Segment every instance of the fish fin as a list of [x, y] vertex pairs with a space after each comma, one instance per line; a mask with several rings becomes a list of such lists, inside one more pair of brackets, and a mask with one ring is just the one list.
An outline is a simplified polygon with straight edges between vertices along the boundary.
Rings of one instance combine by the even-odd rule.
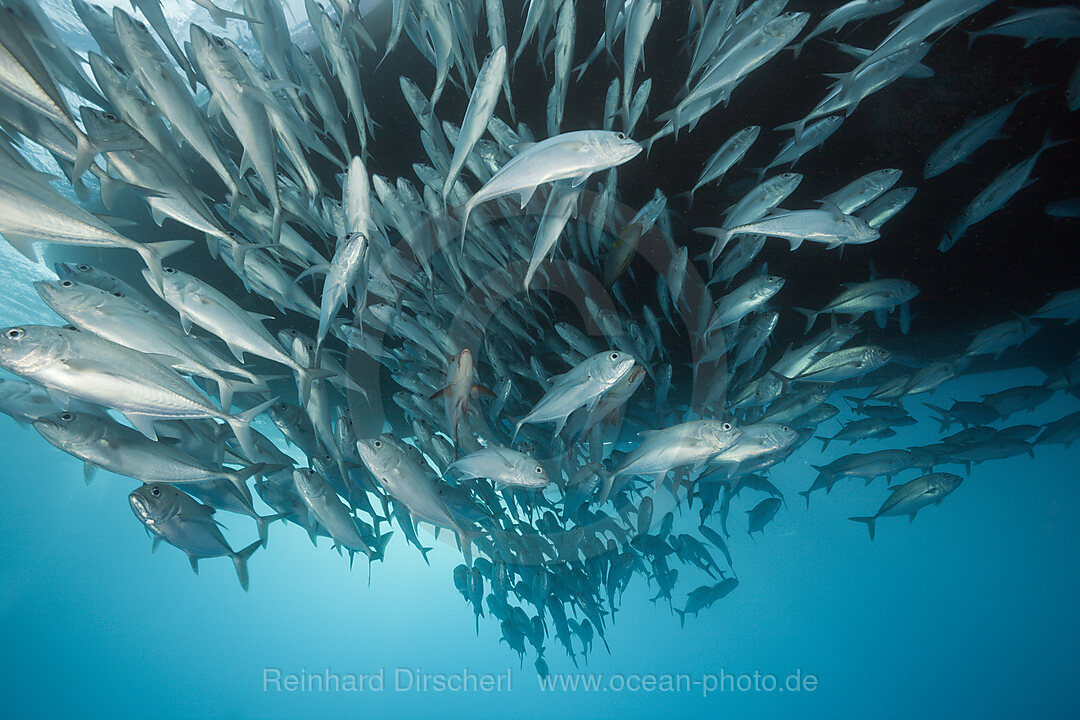
[[809, 333], [815, 323], [819, 313], [816, 311], [804, 308], [796, 307], [792, 307], [795, 311], [807, 317], [807, 323], [803, 334]]
[[156, 552], [162, 541], [162, 537], [159, 535], [154, 535], [152, 539], [152, 545], [151, 550], [152, 554], [156, 553]]
[[41, 259], [37, 244], [37, 240], [34, 238], [5, 230], [4, 235], [5, 239], [22, 255], [33, 262], [40, 263]]
[[64, 392], [58, 389], [52, 387], [46, 386], [46, 391], [51, 401], [61, 409], [67, 409], [70, 402], [70, 397]]
[[445, 398], [448, 395], [450, 390], [450, 386], [446, 386], [437, 391], [429, 396], [429, 400], [433, 400]]
[[876, 516], [871, 516], [869, 517], [850, 517], [849, 519], [853, 521], [864, 523], [867, 525], [871, 541], [874, 541], [875, 534]]
[[245, 592], [249, 589], [249, 578], [247, 565], [247, 561], [256, 550], [263, 545], [263, 540], [259, 539], [254, 542], [240, 551], [233, 554], [233, 560], [236, 572], [241, 586]]
[[302, 402], [306, 404], [310, 394], [311, 384], [316, 380], [336, 377], [336, 372], [318, 367], [304, 368], [298, 372], [298, 389]]
[[484, 386], [476, 384], [471, 387], [471, 393], [474, 397], [482, 395], [490, 397], [496, 397], [496, 394], [490, 389]]
[[156, 288], [160, 291], [163, 287], [163, 272], [161, 264], [163, 259], [193, 244], [193, 240], [183, 239], [140, 244], [134, 249], [139, 253], [150, 272]]
[[224, 415], [223, 419], [228, 423], [239, 443], [244, 454], [249, 458], [256, 456], [255, 448], [250, 428], [250, 422], [265, 411], [280, 398], [275, 397], [237, 415]]
[[143, 414], [135, 413], [125, 413], [125, 416], [138, 431], [151, 440], [157, 441], [158, 437], [154, 427], [154, 417]]
[[523, 188], [518, 192], [519, 198], [520, 208], [524, 209], [535, 193], [537, 186], [533, 186], [531, 187]]
[[85, 484], [89, 486], [97, 467], [93, 465], [88, 462], [84, 462], [83, 473]]
[[188, 555], [189, 562], [194, 573], [194, 574], [198, 575], [199, 571], [198, 570], [198, 558], [192, 555]]
[[71, 172], [71, 180], [79, 179], [89, 168], [99, 151], [97, 148], [85, 134], [79, 133], [77, 137], [77, 146], [76, 159]]

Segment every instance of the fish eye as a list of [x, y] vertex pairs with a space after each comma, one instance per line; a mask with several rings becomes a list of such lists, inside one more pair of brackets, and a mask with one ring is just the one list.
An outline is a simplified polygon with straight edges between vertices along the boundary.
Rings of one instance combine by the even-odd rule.
[[118, 291], [113, 291], [111, 294], [115, 297], [119, 298], [123, 298], [124, 297], [123, 293], [122, 293]]
[[111, 122], [115, 122], [119, 119], [114, 114], [106, 112], [103, 116], [107, 121]]
[[136, 20], [135, 19], [135, 24], [141, 29], [144, 31], [147, 31], [146, 25], [140, 21]]
[[726, 432], [726, 431], [730, 431], [732, 429], [732, 425], [729, 423], [724, 423], [722, 426], [722, 430]]
[[67, 422], [71, 421], [74, 417], [73, 413], [68, 412], [64, 412], [59, 415], [60, 420]]
[[787, 172], [789, 173], [784, 173], [780, 176], [785, 179], [790, 179], [792, 178], [796, 175], [793, 173]]
[[60, 283], [62, 287], [69, 288], [73, 286], [73, 282], [66, 280]]
[[92, 269], [89, 265], [83, 264], [79, 264], [76, 269], [81, 272], [88, 272]]
[[543, 470], [542, 466], [537, 465], [535, 469], [535, 473], [538, 474], [542, 474]]
[[611, 353], [610, 358], [613, 362], [619, 359], [619, 353], [615, 352]]
[[616, 137], [620, 140], [624, 140], [627, 138], [626, 137], [625, 133], [619, 132]]
[[381, 440], [375, 440], [372, 444], [374, 448], [379, 449], [381, 448], [383, 444]]
[[224, 49], [225, 45], [225, 44], [224, 40], [219, 37], [215, 36], [214, 39], [215, 44]]
[[152, 494], [155, 498], [156, 497], [160, 496], [161, 492], [160, 488], [155, 487], [150, 490], [151, 496]]
[[20, 340], [25, 334], [23, 329], [19, 328], [12, 328], [7, 330], [5, 334], [6, 337], [11, 340]]
[[173, 274], [177, 271], [173, 268], [169, 267], [164, 267], [163, 270], [166, 273]]
[[780, 427], [783, 432], [789, 432], [789, 428], [785, 425]]

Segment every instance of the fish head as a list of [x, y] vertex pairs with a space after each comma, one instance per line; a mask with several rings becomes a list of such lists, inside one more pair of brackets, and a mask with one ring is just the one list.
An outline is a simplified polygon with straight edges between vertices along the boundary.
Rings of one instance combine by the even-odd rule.
[[963, 477], [950, 473], [939, 473], [934, 484], [938, 493], [943, 496], [948, 494], [955, 490], [963, 481]]
[[627, 354], [616, 350], [611, 350], [595, 355], [590, 361], [590, 370], [589, 375], [610, 384], [614, 384], [629, 372], [635, 363], [634, 358]]
[[155, 57], [161, 52], [150, 32], [148, 27], [141, 21], [133, 17], [119, 7], [113, 7], [113, 21], [118, 37], [128, 54], [141, 54], [151, 58]]
[[67, 342], [60, 328], [45, 326], [23, 326], [0, 329], [0, 366], [18, 374], [32, 373], [60, 360], [67, 347]]
[[762, 297], [769, 298], [776, 294], [785, 285], [785, 278], [773, 275], [768, 275], [761, 278], [757, 294]]
[[165, 300], [182, 296], [187, 292], [196, 290], [189, 276], [172, 267], [162, 266], [162, 287], [159, 289], [151, 271], [147, 267], [141, 271], [146, 283]]
[[100, 110], [86, 106], [81, 106], [79, 112], [88, 136], [92, 138], [96, 147], [103, 150], [116, 149], [127, 149], [147, 145], [137, 132], [116, 115], [111, 112]]
[[905, 298], [905, 301], [913, 298], [919, 294], [921, 290], [918, 286], [911, 282], [906, 280], [898, 280], [896, 287], [898, 296]]
[[851, 242], [856, 243], [866, 243], [874, 241], [880, 237], [880, 231], [876, 228], [870, 225], [863, 219], [853, 215], [845, 216], [845, 221], [849, 226], [853, 232], [854, 238]]
[[99, 289], [92, 286], [83, 285], [67, 279], [55, 281], [38, 281], [34, 283], [34, 288], [45, 303], [59, 314], [64, 315], [61, 311], [76, 312], [100, 307], [105, 301], [105, 291]]
[[67, 280], [103, 288], [112, 284], [113, 279], [105, 273], [86, 263], [76, 263], [63, 262], [54, 264], [54, 270], [60, 280]]
[[618, 165], [626, 162], [636, 156], [643, 150], [642, 146], [624, 133], [607, 131], [596, 131], [593, 140], [594, 147], [603, 163], [608, 166]]
[[358, 439], [356, 445], [360, 457], [371, 473], [378, 478], [394, 468], [398, 463], [399, 459], [396, 446], [388, 435], [384, 434], [374, 438]]
[[732, 446], [742, 438], [745, 434], [743, 431], [737, 428], [729, 422], [723, 422], [715, 421], [709, 423], [706, 433], [706, 442], [714, 448], [717, 453], [722, 452]]
[[293, 472], [294, 481], [298, 491], [302, 497], [309, 498], [313, 498], [321, 496], [324, 492], [327, 484], [314, 468], [296, 468]]
[[800, 435], [799, 431], [786, 425], [779, 424], [774, 427], [770, 427], [768, 433], [769, 439], [775, 449], [784, 449], [792, 446], [800, 439]]
[[528, 455], [524, 455], [513, 463], [519, 481], [522, 486], [533, 488], [540, 488], [545, 487], [550, 483], [551, 479], [542, 463], [541, 463], [533, 457]]
[[867, 366], [872, 367], [881, 367], [890, 361], [892, 357], [892, 353], [888, 350], [882, 347], [876, 346], [870, 346], [865, 349], [864, 356]]
[[68, 411], [63, 411], [58, 413], [33, 420], [32, 424], [39, 433], [49, 441], [55, 445], [66, 448], [83, 446], [103, 437], [105, 433], [105, 426], [101, 419], [94, 416]]
[[809, 18], [809, 13], [803, 12], [786, 12], [768, 23], [760, 30], [764, 34], [780, 38], [793, 38], [806, 24]]
[[150, 483], [142, 486], [129, 494], [129, 503], [136, 517], [148, 527], [152, 528], [177, 515], [181, 507], [181, 491], [169, 485], [162, 483]]
[[446, 380], [447, 385], [456, 387], [471, 383], [473, 375], [473, 360], [471, 352], [468, 348], [464, 348], [454, 355], [449, 358], [447, 367]]

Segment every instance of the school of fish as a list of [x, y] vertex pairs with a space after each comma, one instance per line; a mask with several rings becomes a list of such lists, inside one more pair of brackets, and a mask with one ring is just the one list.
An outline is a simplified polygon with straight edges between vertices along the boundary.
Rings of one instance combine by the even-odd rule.
[[[246, 591], [249, 561], [282, 523], [300, 525], [314, 544], [379, 562], [411, 545], [425, 557], [439, 537], [462, 555], [451, 579], [476, 618], [493, 618], [506, 645], [546, 674], [545, 650], [559, 646], [576, 664], [615, 621], [621, 596], [636, 577], [681, 618], [698, 615], [737, 588], [729, 530], [762, 533], [787, 506], [768, 470], [797, 456], [807, 498], [848, 478], [890, 483], [882, 504], [867, 492], [865, 524], [873, 541], [883, 518], [915, 515], [958, 490], [963, 468], [1080, 438], [1080, 411], [1041, 425], [992, 426], [1079, 388], [1080, 354], [1040, 384], [1006, 388], [979, 398], [939, 400], [975, 360], [986, 363], [1080, 319], [1080, 289], [1058, 288], [1040, 308], [975, 331], [962, 353], [916, 358], [889, 348], [917, 322], [919, 286], [901, 277], [857, 277], [824, 306], [805, 310], [784, 302], [785, 282], [756, 259], [772, 237], [798, 253], [815, 243], [834, 252], [879, 241], [922, 184], [975, 155], [1033, 93], [1057, 93], [1071, 112], [1080, 107], [1080, 68], [1058, 87], [1036, 87], [942, 139], [917, 178], [887, 167], [856, 177], [805, 177], [791, 169], [805, 153], [819, 152], [870, 95], [934, 76], [934, 42], [962, 22], [974, 43], [1064, 41], [1080, 38], [1080, 8], [1017, 9], [993, 25], [979, 19], [992, 0], [856, 0], [795, 12], [786, 0], [605, 0], [599, 38], [578, 34], [584, 0], [392, 0], [385, 40], [372, 33], [354, 1], [305, 2], [309, 34], [294, 33], [279, 0], [245, 0], [234, 8], [197, 0], [221, 28], [241, 25], [253, 40], [250, 47], [193, 22], [187, 38], [174, 34], [158, 0], [131, 0], [132, 11], [71, 0], [72, 9], [98, 49], [82, 55], [65, 46], [51, 17], [34, 0], [0, 0], [0, 235], [28, 258], [48, 259], [56, 277], [33, 285], [57, 322], [0, 329], [0, 409], [85, 465], [133, 479], [114, 483], [154, 541], [175, 546], [192, 561], [228, 556]], [[844, 29], [879, 16], [892, 20], [873, 47], [834, 46], [845, 65], [817, 105], [774, 130], [750, 125], [705, 153], [684, 187], [662, 188], [641, 208], [622, 204], [619, 180], [737, 103], [752, 103], [759, 70], [780, 53], [842, 39]], [[942, 253], [1022, 193], [1053, 148], [1074, 139], [1049, 130], [1023, 162], [989, 172], [985, 186], [940, 233]], [[427, 60], [397, 82], [413, 116], [387, 118], [365, 90], [388, 56], [408, 50]], [[681, 57], [649, 57], [665, 74], [647, 75], [644, 52], [661, 12], [685, 20]], [[514, 100], [538, 91], [514, 82], [516, 65], [539, 62], [548, 80], [545, 118], [520, 116]], [[386, 136], [421, 136], [411, 178], [379, 175]], [[930, 446], [881, 445], [918, 421], [905, 408], [929, 402], [942, 438]], [[250, 516], [256, 531], [239, 550], [223, 534], [216, 512]], [[714, 202], [713, 223], [689, 232], [673, 223], [678, 207]], [[585, 72], [607, 74], [609, 91], [596, 99], [571, 92]], [[795, 207], [786, 201], [803, 181], [823, 189], [816, 207]], [[775, 157], [761, 170], [742, 167], [752, 145], [775, 144]], [[825, 450], [841, 442], [861, 448], [826, 463], [806, 443], [816, 436]], [[782, 315], [806, 331], [786, 348], [775, 338]], [[716, 189], [735, 176], [746, 186], [734, 202], [720, 202]], [[1046, 213], [1076, 218], [1077, 199], [1065, 198]], [[463, 116], [441, 110], [441, 98], [468, 99]], [[67, 254], [100, 250], [92, 264]], [[587, 110], [591, 125], [566, 126]]]

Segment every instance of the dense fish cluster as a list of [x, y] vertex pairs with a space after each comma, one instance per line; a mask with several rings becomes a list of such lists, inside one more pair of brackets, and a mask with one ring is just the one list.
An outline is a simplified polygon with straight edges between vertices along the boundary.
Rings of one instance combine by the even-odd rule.
[[[999, 135], [1011, 115], [1037, 94], [1076, 111], [1080, 70], [1065, 84], [1032, 87], [992, 113], [975, 114], [907, 175], [892, 167], [850, 176], [839, 161], [827, 177], [805, 177], [792, 169], [804, 155], [842, 144], [845, 119], [891, 84], [930, 82], [937, 40], [963, 22], [976, 43], [1066, 41], [1080, 36], [1080, 10], [1072, 6], [1017, 9], [983, 22], [987, 0], [859, 0], [798, 12], [784, 0], [606, 0], [535, 0], [504, 8], [502, 0], [392, 0], [385, 41], [352, 0], [306, 1], [308, 32], [294, 34], [279, 0], [246, 0], [234, 9], [199, 0], [218, 25], [250, 36], [191, 23], [188, 35], [174, 35], [158, 0], [132, 0], [133, 12], [72, 0], [73, 9], [98, 50], [76, 54], [33, 0], [0, 0], [0, 234], [20, 252], [53, 261], [57, 279], [35, 283], [41, 298], [62, 320], [0, 331], [0, 408], [79, 461], [140, 482], [129, 505], [155, 541], [174, 545], [192, 559], [230, 557], [246, 590], [249, 560], [278, 521], [300, 525], [315, 543], [379, 562], [410, 544], [426, 556], [435, 534], [461, 550], [453, 581], [477, 618], [494, 618], [507, 645], [546, 673], [545, 649], [559, 645], [576, 663], [615, 620], [621, 595], [637, 577], [685, 621], [737, 589], [728, 531], [762, 533], [786, 505], [768, 470], [800, 452], [807, 500], [847, 478], [893, 481], [883, 505], [867, 493], [865, 523], [873, 540], [882, 517], [915, 515], [955, 491], [971, 465], [1077, 440], [1080, 412], [1043, 426], [992, 427], [1080, 384], [1080, 355], [1038, 384], [956, 401], [926, 394], [1080, 318], [1080, 289], [1059, 288], [1040, 308], [977, 330], [959, 352], [911, 349], [921, 287], [903, 277], [878, 277], [864, 247], [867, 274], [837, 288], [831, 301], [808, 310], [784, 301], [785, 280], [758, 258], [778, 238], [799, 255], [878, 243], [924, 181], [950, 171]], [[644, 176], [644, 164], [752, 97], [774, 56], [827, 45], [844, 66], [815, 105], [775, 129], [749, 125], [703, 151], [681, 187], [661, 187], [640, 208], [626, 205], [619, 179]], [[939, 237], [942, 252], [1013, 200], [1068, 133], [1051, 128], [1019, 164], [998, 167]], [[426, 59], [396, 80], [412, 116], [385, 116], [369, 90], [390, 57], [408, 51]], [[928, 400], [941, 426], [939, 443], [881, 449], [916, 419], [906, 409]], [[644, 57], [661, 12], [685, 30], [676, 55]], [[238, 551], [221, 532], [217, 511], [251, 516], [258, 534]], [[394, 158], [394, 137], [419, 133], [423, 156]], [[844, 32], [865, 21], [879, 35], [864, 48], [843, 43]], [[1063, 187], [1049, 215], [1075, 218], [1078, 204]], [[570, 93], [586, 73], [604, 77], [605, 93]], [[826, 463], [808, 443], [816, 435], [825, 449], [846, 442], [847, 454]], [[677, 214], [692, 204], [711, 221], [691, 232]], [[541, 88], [513, 80], [538, 63], [547, 79]], [[523, 98], [545, 95], [543, 117], [525, 116]], [[405, 161], [412, 175], [386, 178], [378, 168]], [[815, 188], [816, 205], [791, 200], [803, 182]], [[746, 167], [746, 156], [769, 143], [762, 167]]]

